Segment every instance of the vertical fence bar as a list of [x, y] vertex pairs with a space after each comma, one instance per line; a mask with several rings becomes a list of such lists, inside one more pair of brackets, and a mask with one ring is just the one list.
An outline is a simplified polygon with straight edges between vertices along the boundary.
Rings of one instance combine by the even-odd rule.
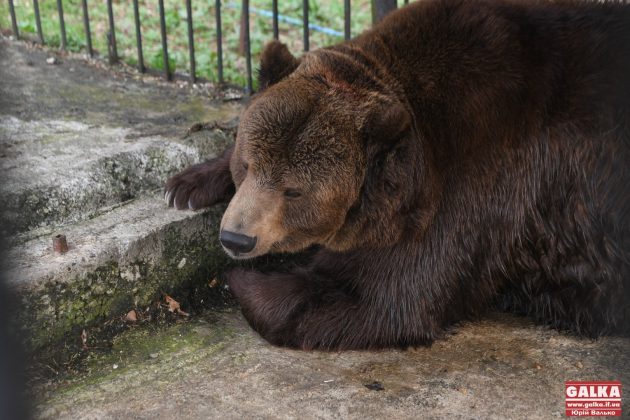
[[33, 0], [33, 6], [34, 10], [35, 20], [37, 31], [39, 42], [44, 45], [44, 40], [42, 28], [41, 24], [41, 20], [39, 6], [39, 1], [37, 0]]
[[138, 70], [143, 74], [146, 70], [143, 59], [142, 40], [141, 27], [140, 23], [139, 10], [138, 0], [133, 0], [134, 18], [137, 51], [138, 63]]
[[9, 6], [11, 18], [12, 27], [13, 33], [16, 39], [20, 38], [19, 37], [19, 34], [17, 21], [14, 4], [13, 0], [9, 0]]
[[171, 75], [169, 65], [168, 49], [167, 42], [166, 25], [165, 21], [164, 4], [164, 0], [159, 0], [158, 2], [159, 6], [160, 24], [161, 39], [162, 45], [162, 49], [164, 72], [164, 76], [166, 80], [171, 80]]
[[303, 0], [303, 40], [304, 52], [309, 51], [309, 0]]
[[115, 64], [118, 60], [117, 45], [116, 41], [115, 26], [113, 10], [112, 0], [107, 0], [108, 17], [109, 23], [108, 44], [108, 48], [109, 58], [110, 64]]
[[345, 40], [349, 40], [351, 37], [351, 0], [344, 0], [344, 34]]
[[188, 42], [189, 53], [190, 69], [190, 79], [191, 83], [196, 83], [196, 68], [195, 63], [194, 40], [193, 24], [192, 15], [191, 0], [186, 0], [187, 20]]
[[216, 34], [217, 52], [217, 61], [218, 79], [218, 83], [221, 84], [223, 83], [223, 61], [222, 38], [222, 33], [221, 10], [221, 0], [216, 0], [215, 3]]
[[249, 0], [243, 0], [242, 4], [243, 6], [243, 18], [245, 46], [246, 59], [247, 77], [247, 93], [250, 94], [253, 90], [252, 72], [251, 53], [250, 31], [249, 28]]
[[275, 40], [279, 40], [279, 34], [278, 13], [278, 0], [273, 0], [272, 3], [272, 12], [273, 36]]
[[57, 6], [59, 17], [60, 28], [61, 36], [61, 49], [65, 50], [67, 47], [67, 41], [65, 23], [63, 7], [62, 0], [57, 0]]
[[91, 37], [91, 33], [89, 19], [89, 14], [88, 9], [87, 0], [82, 0], [83, 18], [84, 27], [86, 39], [86, 44], [88, 52], [91, 57], [93, 56], [93, 49]]

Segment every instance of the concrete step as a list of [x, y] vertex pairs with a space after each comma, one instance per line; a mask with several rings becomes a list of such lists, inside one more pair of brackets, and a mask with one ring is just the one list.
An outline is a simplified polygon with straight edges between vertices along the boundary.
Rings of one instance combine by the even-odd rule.
[[[139, 305], [145, 305], [160, 297], [160, 293], [173, 290], [190, 281], [206, 286], [230, 261], [220, 248], [217, 232], [223, 208], [219, 206], [203, 212], [179, 211], [166, 207], [160, 191], [150, 196], [140, 198], [116, 205], [94, 218], [62, 227], [44, 228], [32, 233], [35, 237], [9, 249], [4, 270], [10, 285], [22, 297], [17, 324], [23, 328], [22, 336], [28, 338], [30, 348], [38, 348], [55, 341], [71, 331], [88, 326], [98, 320], [123, 313]], [[69, 250], [64, 254], [53, 252], [52, 240], [58, 233], [66, 236]]]
[[3, 150], [0, 160], [0, 178], [4, 180], [0, 187], [0, 193], [4, 198], [3, 229], [5, 236], [35, 228], [84, 220], [98, 214], [100, 208], [113, 205], [139, 196], [143, 193], [162, 187], [167, 178], [184, 167], [220, 152], [231, 140], [233, 133], [230, 129], [218, 129], [193, 133], [188, 137], [176, 138], [150, 134], [130, 128], [90, 125], [79, 121], [49, 120], [28, 121], [12, 116], [0, 116], [0, 138]]
[[[76, 337], [76, 331], [140, 305], [145, 305], [160, 298], [160, 293], [188, 287], [201, 288], [229, 262], [218, 245], [216, 234], [221, 208], [199, 213], [179, 212], [166, 207], [160, 191], [166, 179], [186, 166], [222, 152], [233, 139], [236, 118], [243, 106], [239, 101], [223, 101], [211, 86], [166, 83], [121, 67], [108, 68], [100, 62], [23, 43], [9, 42], [0, 36], [0, 62], [12, 64], [0, 66], [0, 192], [2, 197], [0, 235], [10, 248], [2, 269], [22, 303], [15, 317], [30, 350], [43, 348], [64, 337]], [[61, 233], [66, 235], [70, 248], [64, 255], [52, 253], [52, 237]], [[54, 65], [46, 64], [50, 56], [55, 56]]]

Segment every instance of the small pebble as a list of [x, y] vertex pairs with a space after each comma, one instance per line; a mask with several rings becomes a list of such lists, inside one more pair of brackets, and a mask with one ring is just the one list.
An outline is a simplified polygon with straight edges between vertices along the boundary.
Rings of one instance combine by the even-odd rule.
[[58, 64], [57, 63], [57, 61], [55, 57], [50, 57], [46, 59], [46, 63], [50, 65]]
[[117, 364], [113, 364], [112, 368], [113, 366], [113, 369], [117, 369], [118, 367], [118, 365]]
[[158, 358], [159, 354], [157, 353], [152, 353], [149, 355], [151, 359], [152, 357], [153, 359]]
[[578, 361], [575, 365], [576, 368], [581, 369], [583, 368], [583, 365], [581, 361]]

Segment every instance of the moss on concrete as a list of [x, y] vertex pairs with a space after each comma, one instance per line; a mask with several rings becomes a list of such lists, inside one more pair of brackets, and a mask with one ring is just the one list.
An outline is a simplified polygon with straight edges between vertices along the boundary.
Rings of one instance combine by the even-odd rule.
[[217, 227], [223, 208], [216, 208], [206, 212], [201, 216], [205, 227], [191, 234], [197, 225], [191, 227], [186, 223], [174, 223], [135, 244], [124, 257], [107, 261], [86, 273], [63, 282], [49, 282], [33, 290], [25, 291], [22, 295], [22, 309], [15, 317], [30, 350], [39, 350], [63, 339], [76, 340], [81, 330], [113, 316], [123, 315], [132, 308], [145, 306], [161, 299], [162, 293], [179, 294], [184, 309], [223, 304], [227, 299], [225, 290], [219, 287], [210, 287], [210, 281], [234, 263], [222, 252], [218, 244]]
[[0, 79], [4, 82], [0, 86], [0, 110], [29, 120], [54, 119], [81, 121], [94, 125], [107, 125], [115, 127], [136, 126], [158, 128], [163, 132], [178, 133], [197, 121], [227, 121], [238, 115], [241, 106], [237, 103], [223, 103], [204, 91], [196, 90], [185, 84], [180, 88], [178, 84], [155, 82], [150, 77], [147, 81], [121, 73], [113, 78], [110, 70], [68, 57], [59, 58], [57, 65], [46, 65], [49, 54], [45, 51], [26, 47], [19, 43], [10, 43], [0, 38], [0, 61], [12, 64], [0, 68]]
[[93, 350], [86, 350], [86, 354], [82, 362], [83, 366], [79, 374], [68, 378], [57, 388], [55, 399], [62, 399], [67, 396], [88, 391], [90, 387], [113, 379], [118, 376], [142, 367], [157, 368], [171, 380], [177, 380], [180, 374], [176, 366], [170, 366], [169, 362], [176, 362], [176, 358], [184, 353], [189, 356], [198, 352], [206, 357], [215, 352], [222, 350], [235, 333], [234, 329], [223, 323], [217, 322], [216, 315], [207, 313], [192, 320], [159, 327], [149, 324], [140, 325], [126, 330], [115, 337], [110, 348], [105, 351]]

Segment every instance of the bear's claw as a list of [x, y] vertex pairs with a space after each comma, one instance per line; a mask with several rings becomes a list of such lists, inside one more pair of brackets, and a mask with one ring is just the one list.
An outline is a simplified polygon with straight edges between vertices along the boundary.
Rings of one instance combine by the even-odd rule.
[[233, 148], [229, 148], [222, 156], [209, 161], [190, 166], [166, 181], [164, 200], [169, 207], [174, 207], [179, 210], [189, 209], [194, 210], [210, 206], [219, 202], [228, 201], [234, 193], [234, 186], [229, 168], [229, 161]]

